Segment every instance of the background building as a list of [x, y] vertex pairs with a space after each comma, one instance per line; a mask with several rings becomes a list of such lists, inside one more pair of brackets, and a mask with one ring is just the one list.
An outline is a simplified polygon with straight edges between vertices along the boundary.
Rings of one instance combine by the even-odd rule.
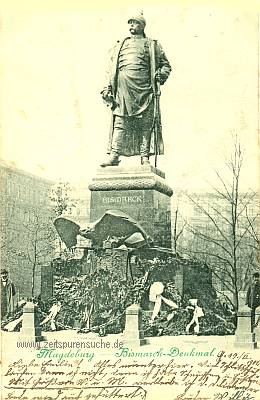
[[1, 203], [0, 217], [1, 223], [1, 267], [8, 269], [11, 280], [15, 283], [18, 298], [27, 297], [31, 297], [36, 283], [32, 277], [38, 274], [37, 269], [40, 264], [48, 262], [52, 259], [53, 243], [53, 238], [54, 232], [52, 226], [52, 222], [53, 214], [50, 206], [49, 193], [52, 186], [53, 182], [18, 169], [2, 161], [0, 163], [0, 177], [1, 183], [0, 187]]
[[173, 244], [179, 253], [185, 253], [189, 257], [206, 263], [211, 269], [213, 273], [213, 282], [216, 289], [221, 293], [231, 296], [245, 290], [252, 272], [259, 269], [259, 201], [257, 193], [251, 191], [240, 193], [235, 197], [230, 198], [222, 193], [211, 192], [195, 193], [181, 193], [174, 198], [172, 214], [172, 224], [176, 230], [175, 234], [173, 229]]
[[78, 222], [81, 227], [85, 227], [89, 223], [90, 217], [90, 191], [87, 184], [69, 183], [70, 189], [69, 195], [70, 199], [70, 205], [67, 211], [63, 213], [65, 217], [65, 214], [68, 218], [70, 217]]

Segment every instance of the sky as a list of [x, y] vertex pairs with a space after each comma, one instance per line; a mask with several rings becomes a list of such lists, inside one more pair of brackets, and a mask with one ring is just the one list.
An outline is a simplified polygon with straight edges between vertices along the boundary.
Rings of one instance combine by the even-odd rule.
[[[252, 8], [214, 6], [209, 3], [172, 2], [170, 6], [163, 2], [137, 4], [125, 2], [120, 6], [114, 1], [107, 2], [105, 6], [91, 5], [79, 0], [67, 1], [37, 2], [23, 1], [22, 3], [11, 1], [3, 3], [1, 10], [1, 71], [0, 82], [1, 158], [19, 168], [49, 179], [88, 183], [95, 174], [105, 156], [110, 122], [110, 112], [103, 103], [100, 95], [107, 66], [109, 49], [118, 41], [128, 35], [127, 19], [141, 8], [147, 21], [146, 34], [160, 42], [173, 68], [171, 76], [162, 88], [161, 105], [165, 155], [159, 157], [158, 167], [165, 172], [168, 183], [173, 187], [193, 190], [206, 188], [209, 182], [214, 182], [216, 169], [225, 175], [225, 157], [229, 157], [232, 147], [232, 135], [239, 135], [245, 150], [242, 186], [258, 188], [258, 64], [258, 18], [256, 10]], [[122, 159], [121, 165], [130, 166], [140, 162], [138, 158]]]

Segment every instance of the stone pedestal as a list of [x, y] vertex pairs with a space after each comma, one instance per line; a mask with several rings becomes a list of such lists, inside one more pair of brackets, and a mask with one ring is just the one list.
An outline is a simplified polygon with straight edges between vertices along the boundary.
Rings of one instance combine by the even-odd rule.
[[258, 346], [255, 340], [255, 333], [252, 333], [251, 328], [251, 310], [248, 306], [244, 305], [238, 310], [237, 319], [237, 329], [235, 335], [235, 341], [234, 346], [237, 347], [245, 348], [254, 349]]
[[171, 212], [170, 199], [173, 193], [171, 188], [167, 184], [165, 180], [165, 173], [150, 165], [144, 166], [123, 168], [119, 166], [100, 168], [89, 186], [91, 192], [90, 215], [90, 222], [94, 222], [104, 214], [107, 210], [119, 210], [125, 213], [138, 222], [147, 233], [154, 241], [156, 245], [171, 248]]
[[34, 303], [30, 302], [27, 302], [23, 308], [23, 312], [22, 327], [20, 331], [20, 339], [24, 341], [34, 342], [38, 342], [44, 340], [44, 338], [41, 334], [41, 328], [39, 324], [41, 322], [38, 320], [37, 313], [37, 307]]
[[125, 330], [124, 330], [122, 339], [125, 346], [130, 347], [136, 347], [146, 344], [146, 340], [144, 338], [144, 333], [142, 329], [142, 312], [141, 307], [137, 304], [133, 304], [127, 308], [126, 311], [126, 315]]
[[[255, 323], [257, 324], [254, 331], [255, 335], [255, 338], [258, 343], [260, 343], [260, 306], [256, 308], [255, 313]], [[259, 345], [258, 346], [259, 348]]]

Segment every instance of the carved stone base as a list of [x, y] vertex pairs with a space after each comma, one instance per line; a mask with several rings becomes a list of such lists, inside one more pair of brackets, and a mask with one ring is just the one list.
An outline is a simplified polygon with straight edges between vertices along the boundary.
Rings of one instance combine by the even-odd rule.
[[260, 347], [260, 306], [256, 308], [255, 313], [255, 319], [256, 327], [254, 329], [255, 334], [256, 342], [258, 342], [258, 347]]
[[257, 348], [257, 344], [254, 333], [250, 333], [252, 334], [241, 334], [238, 336], [236, 336], [236, 339], [234, 345], [235, 347], [242, 348], [256, 349]]
[[146, 340], [144, 337], [144, 333], [142, 327], [142, 311], [140, 306], [136, 304], [133, 304], [127, 308], [126, 311], [126, 316], [125, 329], [122, 336], [122, 339], [124, 346], [131, 347], [136, 347], [141, 346], [146, 344]]
[[251, 310], [248, 306], [244, 305], [239, 308], [237, 316], [238, 319], [237, 324], [237, 329], [235, 335], [235, 339], [234, 346], [237, 347], [253, 349], [257, 348], [257, 343], [255, 339], [255, 333], [251, 333]]
[[19, 334], [19, 339], [24, 341], [31, 342], [39, 342], [47, 339], [41, 335], [41, 329], [37, 315], [37, 308], [35, 304], [31, 302], [27, 302], [24, 306], [23, 309], [23, 314], [22, 327]]
[[122, 211], [137, 221], [154, 241], [156, 245], [167, 247], [171, 247], [171, 214], [170, 199], [173, 193], [172, 189], [166, 182], [164, 173], [151, 165], [127, 168], [113, 167], [100, 168], [89, 186], [91, 193], [90, 216], [90, 221], [93, 222], [102, 216], [107, 210], [118, 210]]

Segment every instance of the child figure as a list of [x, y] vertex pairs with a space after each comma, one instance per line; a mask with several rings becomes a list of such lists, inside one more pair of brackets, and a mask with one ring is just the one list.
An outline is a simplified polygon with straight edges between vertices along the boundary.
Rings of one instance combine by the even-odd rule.
[[186, 329], [186, 333], [189, 333], [189, 330], [192, 325], [195, 324], [194, 328], [194, 332], [195, 334], [199, 334], [199, 318], [205, 315], [201, 307], [199, 307], [197, 303], [198, 301], [198, 299], [189, 299], [189, 304], [186, 308], [187, 311], [191, 311], [192, 313], [192, 317], [191, 321], [187, 324]]

